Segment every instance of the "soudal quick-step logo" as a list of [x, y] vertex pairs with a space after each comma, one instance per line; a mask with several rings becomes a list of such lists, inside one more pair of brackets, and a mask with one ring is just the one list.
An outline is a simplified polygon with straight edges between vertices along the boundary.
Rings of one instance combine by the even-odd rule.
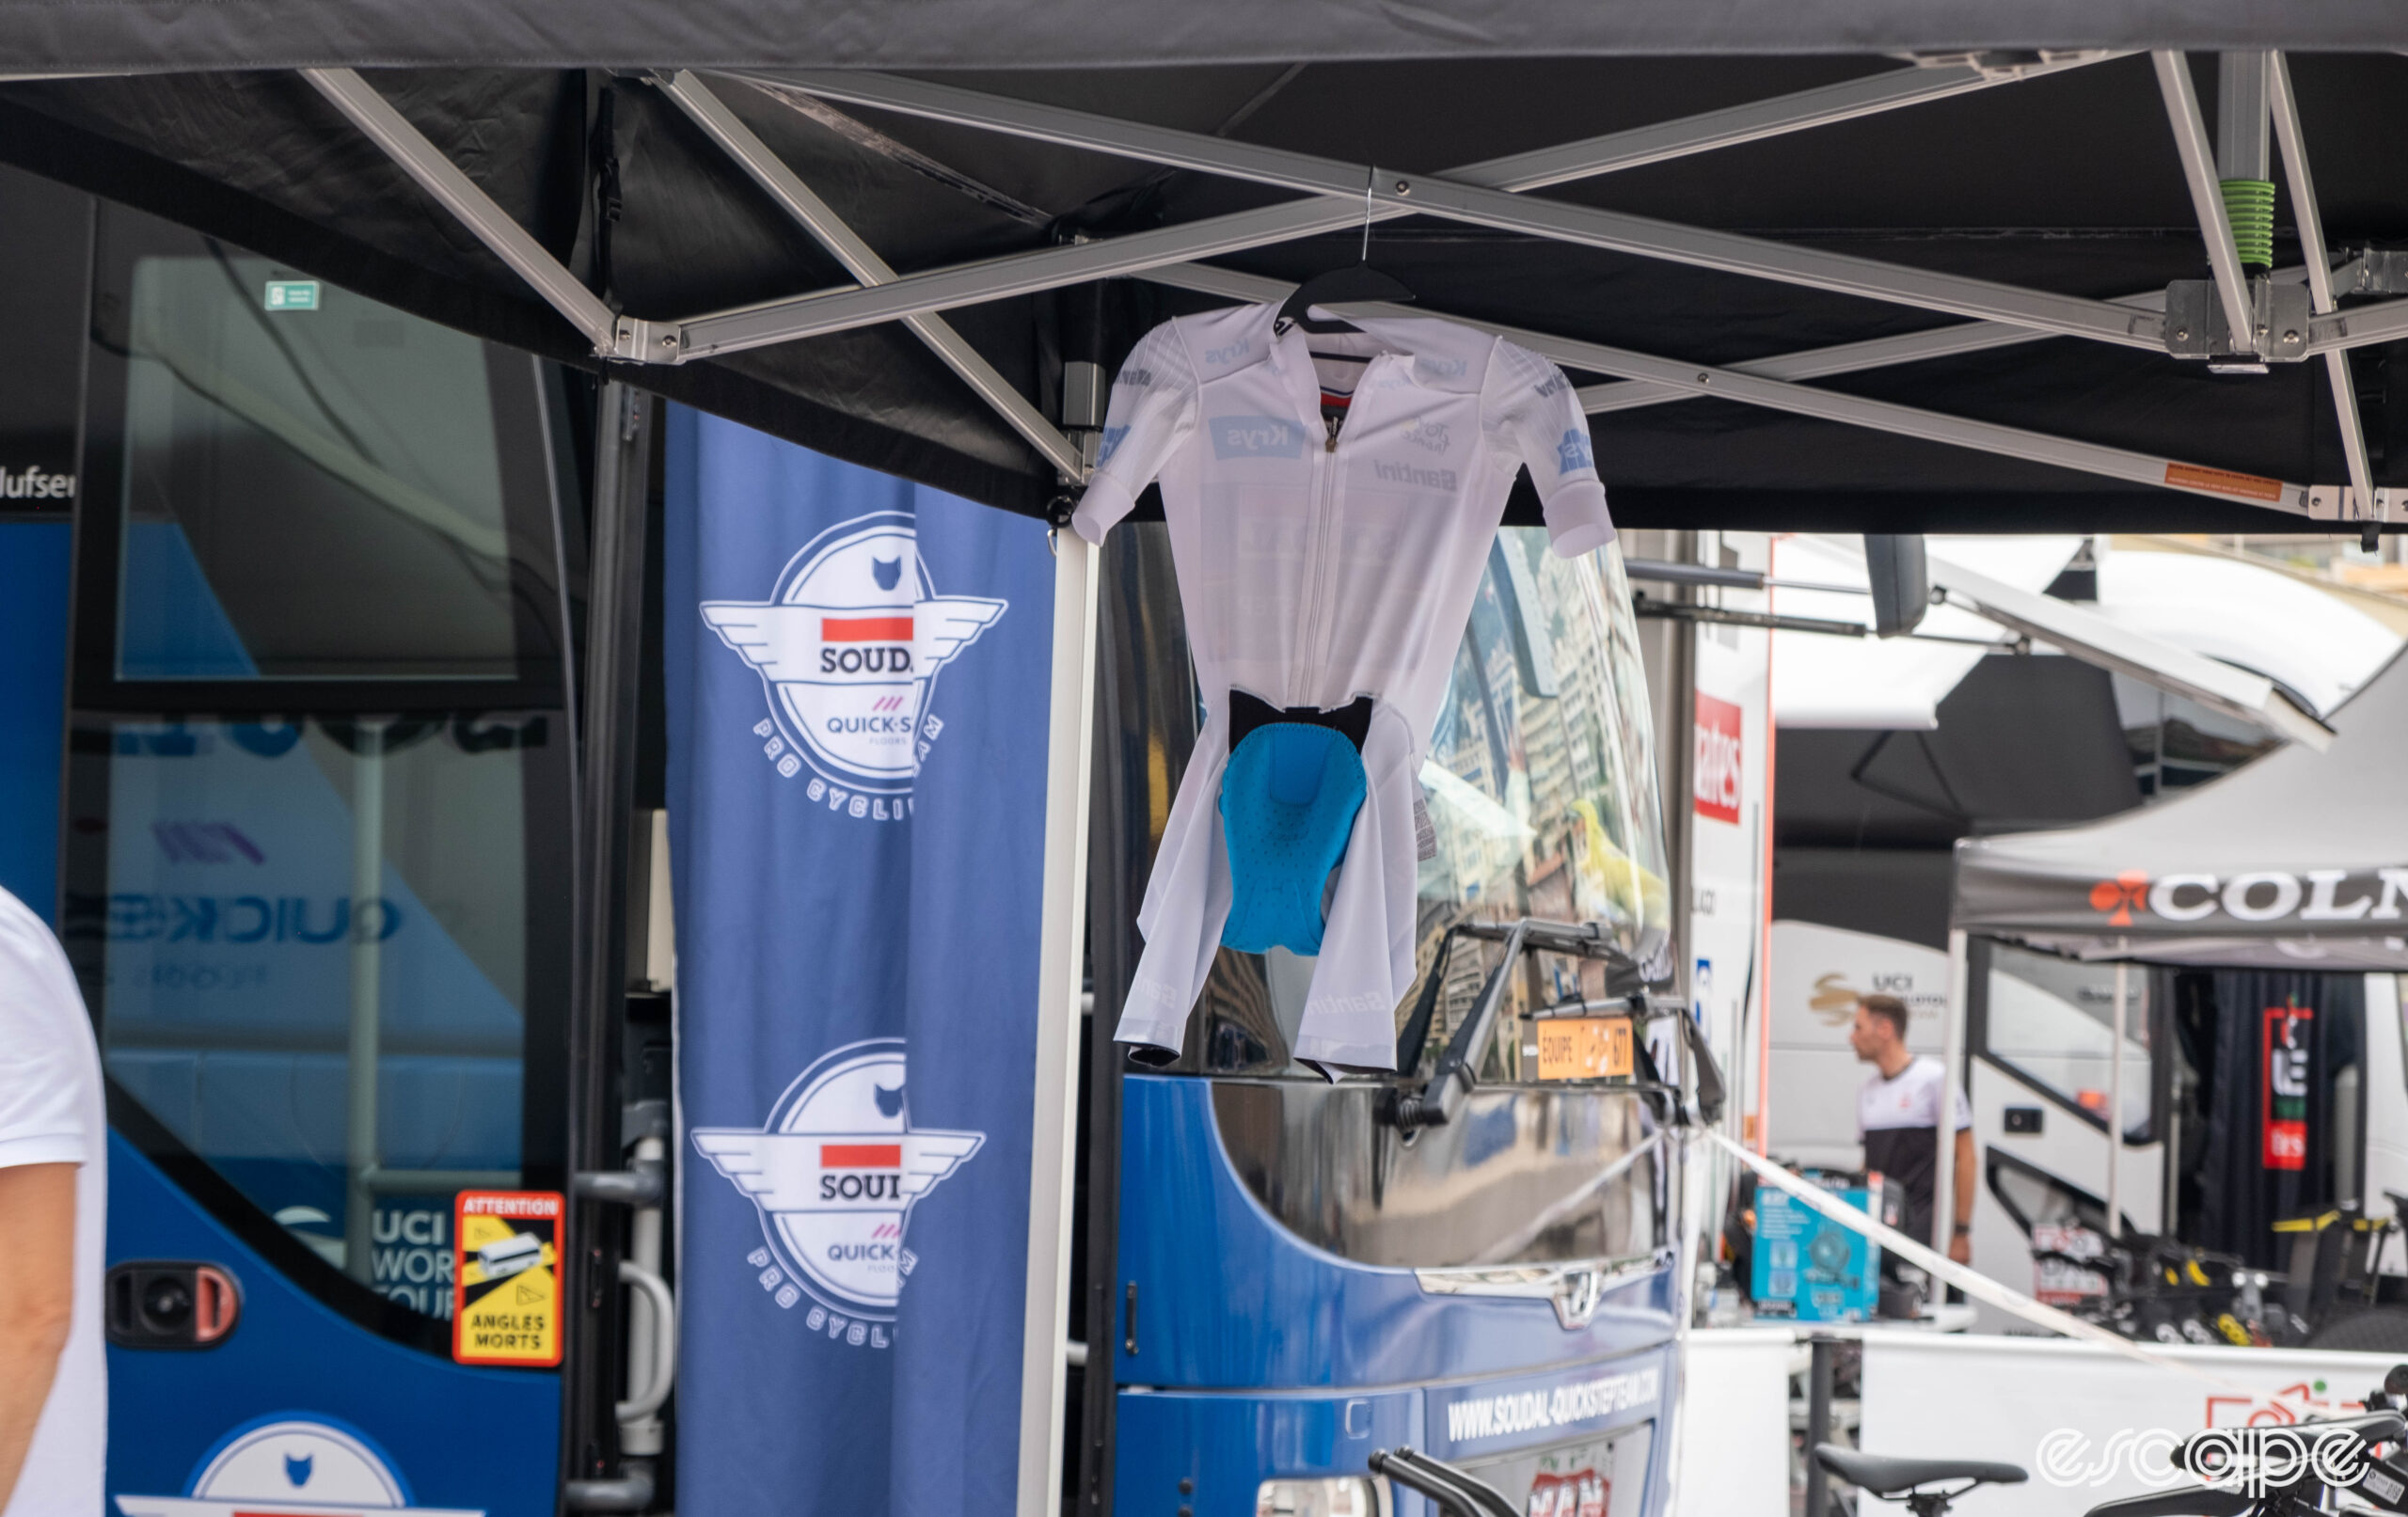
[[919, 767], [943, 728], [931, 709], [937, 674], [1003, 614], [1008, 602], [984, 597], [937, 594], [917, 551], [913, 518], [907, 513], [880, 512], [839, 523], [813, 539], [786, 563], [767, 601], [706, 601], [699, 607], [704, 619], [763, 679], [770, 716], [752, 729], [780, 775], [794, 779], [809, 764], [808, 798], [856, 818], [900, 820]]
[[483, 1517], [482, 1510], [419, 1507], [395, 1464], [366, 1433], [336, 1419], [314, 1414], [277, 1413], [237, 1427], [202, 1459], [182, 1496], [119, 1494], [114, 1499], [123, 1517], [356, 1517], [369, 1513], [416, 1517]]
[[781, 1096], [763, 1128], [703, 1128], [693, 1131], [694, 1146], [757, 1207], [766, 1245], [747, 1255], [757, 1282], [780, 1307], [793, 1309], [807, 1294], [816, 1304], [803, 1316], [805, 1329], [854, 1346], [888, 1347], [902, 1286], [917, 1260], [904, 1243], [911, 1208], [983, 1146], [984, 1133], [913, 1128], [909, 1115], [903, 1040], [884, 1037], [843, 1046], [812, 1064]]
[[2127, 871], [2094, 883], [2088, 891], [2088, 904], [2113, 927], [2131, 926], [2142, 916], [2181, 924], [2219, 918], [2249, 924], [2286, 922], [2307, 925], [2408, 920], [2408, 866], [2364, 870], [2250, 871], [2225, 877], [2208, 873], [2172, 873], [2153, 877], [2142, 871]]

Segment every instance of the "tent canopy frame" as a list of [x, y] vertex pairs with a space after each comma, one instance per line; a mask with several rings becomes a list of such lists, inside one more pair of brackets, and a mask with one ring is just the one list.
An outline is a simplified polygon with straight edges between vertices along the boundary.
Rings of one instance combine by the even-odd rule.
[[[2285, 59], [2256, 54], [2268, 84], [2259, 105], [2283, 150], [2305, 255], [2305, 269], [2249, 279], [2217, 194], [2213, 150], [2183, 54], [2150, 55], [2212, 269], [2211, 285], [2236, 348], [2280, 359], [2323, 358], [2350, 478], [2345, 485], [2273, 480], [1814, 387], [1801, 382], [2063, 335], [2154, 351], [2178, 350], [2160, 291], [2108, 301], [2074, 297], [1546, 199], [1532, 193], [1551, 186], [2077, 69], [2129, 54], [2098, 49], [1994, 64], [1977, 56], [1944, 59], [1423, 176], [900, 77], [837, 71], [723, 71], [773, 100], [861, 105], [1305, 193], [1271, 207], [899, 276], [690, 70], [643, 75], [858, 281], [853, 285], [676, 319], [643, 319], [611, 311], [356, 71], [302, 70], [310, 84], [589, 341], [598, 357], [627, 364], [670, 365], [899, 320], [1073, 487], [1084, 482], [1093, 444], [1052, 422], [944, 320], [943, 310], [1121, 274], [1232, 300], [1280, 301], [1294, 286], [1196, 261], [1414, 213], [1966, 317], [1959, 324], [1728, 366], [1704, 365], [1477, 321], [1565, 366], [1618, 379], [1580, 393], [1594, 413], [1708, 396], [2225, 500], [2237, 498], [2301, 518], [2373, 525], [2408, 518], [2408, 492], [2374, 488], [2345, 351], [2408, 334], [2408, 298], [2339, 312]], [[2252, 288], [2304, 276], [2314, 312], [2305, 332], [2258, 331]], [[2384, 269], [2350, 281], [2383, 289]]]

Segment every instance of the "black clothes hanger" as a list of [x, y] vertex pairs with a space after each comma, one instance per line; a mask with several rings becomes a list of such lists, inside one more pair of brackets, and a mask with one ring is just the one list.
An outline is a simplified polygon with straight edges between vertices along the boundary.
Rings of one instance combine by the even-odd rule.
[[1411, 303], [1417, 296], [1402, 282], [1369, 265], [1368, 257], [1371, 221], [1372, 193], [1367, 182], [1361, 249], [1355, 265], [1326, 271], [1301, 283], [1283, 303], [1275, 321], [1275, 329], [1283, 330], [1291, 323], [1308, 333], [1355, 333], [1361, 329], [1339, 319], [1317, 320], [1307, 316], [1309, 307], [1369, 302]]
[[1309, 333], [1354, 333], [1360, 329], [1339, 319], [1314, 319], [1306, 314], [1310, 307], [1371, 302], [1409, 303], [1416, 299], [1414, 292], [1397, 279], [1363, 262], [1319, 274], [1299, 285], [1278, 310], [1277, 324], [1293, 324]]

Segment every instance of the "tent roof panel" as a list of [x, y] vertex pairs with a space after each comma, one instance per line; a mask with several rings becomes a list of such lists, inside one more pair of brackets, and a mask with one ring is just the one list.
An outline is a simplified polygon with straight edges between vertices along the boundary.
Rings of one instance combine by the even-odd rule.
[[1124, 67], [1176, 61], [1228, 63], [1498, 56], [1790, 54], [2175, 45], [2196, 50], [2279, 47], [2337, 50], [2385, 48], [2404, 40], [2396, 8], [2380, 0], [2329, 0], [2309, 8], [2235, 0], [1751, 0], [1716, 7], [1651, 0], [1599, 6], [1577, 0], [1452, 0], [1375, 7], [1330, 0], [1227, 0], [1206, 7], [1168, 0], [1053, 0], [1041, 5], [976, 0], [805, 4], [799, 0], [689, 0], [674, 6], [617, 0], [565, 7], [547, 0], [320, 0], [299, 8], [279, 0], [121, 0], [112, 4], [17, 5], [0, 12], [0, 50], [16, 67], [47, 71], [350, 66], [468, 66], [582, 67], [840, 65], [890, 68]]

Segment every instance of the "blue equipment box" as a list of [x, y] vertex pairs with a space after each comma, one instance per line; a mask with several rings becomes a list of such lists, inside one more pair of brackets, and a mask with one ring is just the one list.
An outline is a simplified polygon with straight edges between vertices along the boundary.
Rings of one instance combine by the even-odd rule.
[[[1808, 1321], [1862, 1321], [1876, 1317], [1878, 1305], [1880, 1250], [1870, 1240], [1822, 1216], [1780, 1190], [1765, 1184], [1756, 1191], [1754, 1241], [1751, 1253], [1751, 1295], [1759, 1316], [1789, 1316]], [[1882, 1216], [1880, 1181], [1877, 1176], [1868, 1186], [1827, 1187], [1836, 1198], [1876, 1218]]]

